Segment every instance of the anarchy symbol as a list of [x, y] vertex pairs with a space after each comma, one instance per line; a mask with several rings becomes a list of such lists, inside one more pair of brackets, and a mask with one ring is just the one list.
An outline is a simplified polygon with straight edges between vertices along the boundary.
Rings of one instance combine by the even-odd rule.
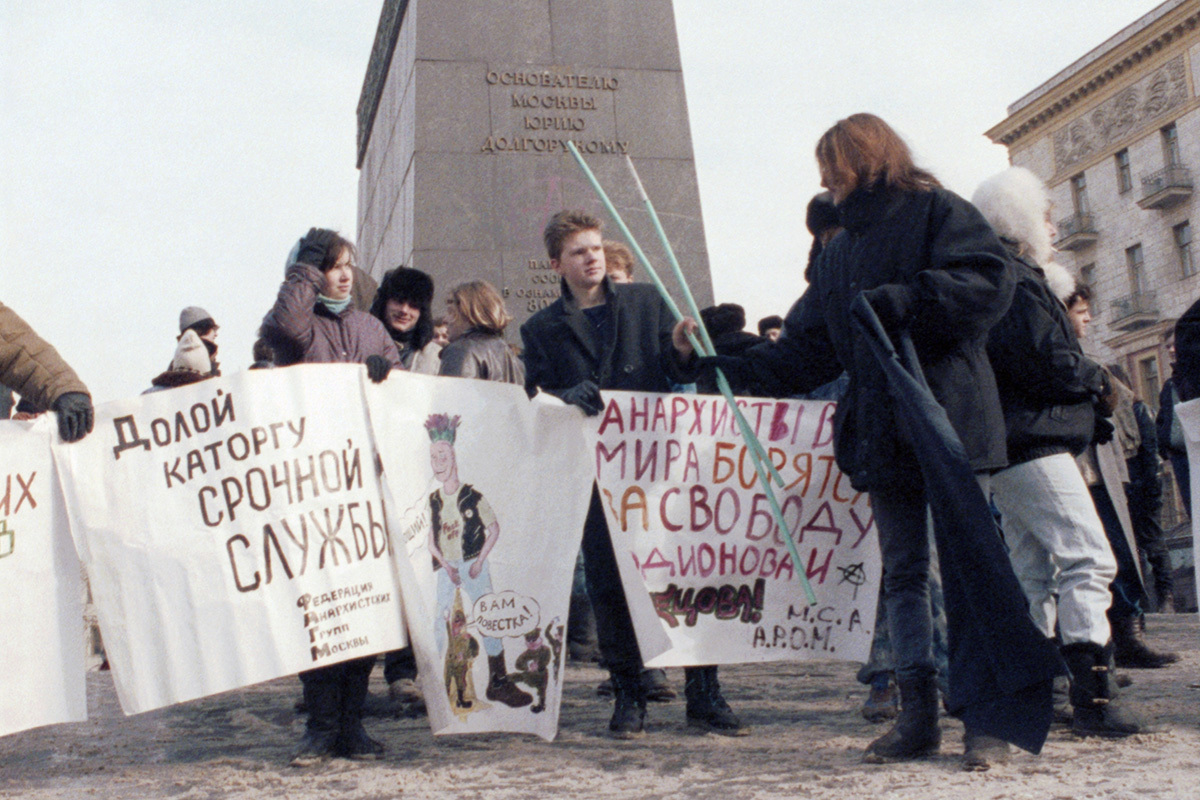
[[857, 594], [858, 588], [864, 584], [867, 579], [863, 563], [862, 562], [842, 567], [837, 567], [842, 576], [838, 584], [849, 583], [854, 587], [853, 594], [853, 599], [857, 601]]

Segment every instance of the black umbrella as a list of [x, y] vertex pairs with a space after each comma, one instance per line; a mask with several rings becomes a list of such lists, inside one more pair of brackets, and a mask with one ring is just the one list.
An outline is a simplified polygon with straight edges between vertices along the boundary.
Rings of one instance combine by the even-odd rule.
[[964, 449], [945, 412], [927, 386], [908, 331], [899, 332], [900, 354], [864, 296], [860, 294], [852, 304], [851, 315], [886, 375], [898, 418], [905, 425], [924, 480], [933, 520], [947, 614], [950, 665], [948, 710], [972, 729], [1007, 741], [1031, 752], [1040, 752], [1052, 721], [1052, 679], [1067, 672], [1055, 645], [1038, 630], [1029, 614], [1027, 601], [1015, 576], [988, 502], [977, 482]]

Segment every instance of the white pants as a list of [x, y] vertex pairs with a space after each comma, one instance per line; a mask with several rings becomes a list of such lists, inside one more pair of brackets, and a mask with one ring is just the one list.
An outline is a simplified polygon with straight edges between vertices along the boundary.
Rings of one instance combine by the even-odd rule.
[[1048, 638], [1055, 634], [1056, 617], [1063, 644], [1090, 642], [1105, 646], [1111, 635], [1106, 612], [1112, 602], [1109, 586], [1116, 574], [1116, 563], [1091, 497], [1074, 458], [1067, 453], [1040, 458], [1002, 470], [992, 476], [993, 500], [1001, 515], [1001, 524], [1014, 571], [1030, 604], [1030, 612], [1036, 624]]

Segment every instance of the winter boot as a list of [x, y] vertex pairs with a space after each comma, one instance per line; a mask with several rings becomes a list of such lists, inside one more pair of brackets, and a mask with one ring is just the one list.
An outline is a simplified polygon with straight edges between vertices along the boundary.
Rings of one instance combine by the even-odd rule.
[[1011, 749], [1008, 743], [1000, 739], [986, 735], [969, 727], [964, 731], [964, 753], [962, 763], [963, 771], [988, 771], [992, 764], [1003, 763], [1009, 760], [1011, 753]]
[[1169, 589], [1158, 593], [1157, 604], [1157, 609], [1158, 613], [1168, 614], [1172, 614], [1176, 613], [1175, 604], [1175, 600], [1173, 590]]
[[372, 657], [368, 663], [350, 662], [344, 665], [346, 671], [343, 682], [339, 732], [335, 754], [354, 760], [374, 760], [383, 756], [385, 746], [367, 735], [362, 723], [369, 686], [370, 675], [374, 660]]
[[896, 721], [890, 730], [869, 745], [863, 760], [872, 763], [918, 759], [936, 753], [940, 746], [941, 734], [938, 722], [938, 708], [939, 692], [933, 674], [914, 678], [898, 679], [901, 701], [900, 711]]
[[1073, 711], [1070, 700], [1070, 681], [1068, 677], [1060, 675], [1054, 678], [1052, 691], [1053, 703], [1053, 720], [1054, 724], [1070, 725], [1073, 720]]
[[1160, 652], [1152, 650], [1146, 643], [1139, 625], [1139, 617], [1123, 616], [1112, 620], [1112, 633], [1116, 666], [1124, 668], [1140, 668], [1147, 669], [1162, 668], [1179, 660], [1178, 654], [1171, 652]]
[[667, 681], [666, 672], [662, 669], [645, 669], [641, 676], [647, 700], [651, 702], [666, 703], [676, 698], [677, 694]]
[[514, 708], [518, 708], [530, 705], [533, 701], [532, 696], [517, 687], [509, 678], [506, 666], [504, 653], [502, 652], [494, 656], [488, 656], [489, 680], [485, 695], [488, 700], [499, 702]]
[[870, 693], [861, 710], [862, 715], [868, 722], [879, 723], [891, 719], [895, 719], [899, 713], [899, 691], [892, 672], [881, 672], [872, 680]]
[[718, 679], [718, 668], [714, 666], [685, 668], [685, 677], [686, 717], [688, 725], [723, 735], [732, 736], [749, 735], [749, 729], [743, 726], [739, 719], [722, 696]]
[[626, 739], [639, 738], [644, 735], [645, 729], [646, 698], [640, 672], [624, 673], [613, 672], [611, 676], [614, 698], [614, 709], [609, 725], [610, 734], [616, 739]]
[[1117, 689], [1112, 677], [1112, 646], [1102, 647], [1094, 643], [1086, 642], [1066, 645], [1061, 650], [1071, 674], [1070, 696], [1074, 711], [1072, 729], [1076, 735], [1117, 738], [1161, 729], [1149, 725], [1125, 707], [1117, 697]]
[[308, 767], [329, 759], [336, 752], [340, 722], [341, 688], [338, 682], [333, 680], [306, 680], [303, 684], [304, 703], [308, 714], [305, 733], [290, 763], [293, 767]]

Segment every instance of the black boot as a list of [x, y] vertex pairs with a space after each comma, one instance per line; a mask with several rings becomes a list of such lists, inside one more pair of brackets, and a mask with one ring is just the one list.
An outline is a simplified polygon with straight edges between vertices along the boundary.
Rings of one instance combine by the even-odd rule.
[[1152, 650], [1146, 643], [1139, 625], [1139, 617], [1123, 616], [1112, 620], [1112, 639], [1114, 647], [1115, 665], [1124, 668], [1140, 668], [1147, 669], [1162, 668], [1179, 660], [1178, 654], [1171, 652], [1160, 652]]
[[641, 675], [646, 697], [649, 702], [667, 703], [676, 698], [677, 694], [668, 682], [665, 670], [661, 669], [645, 669]]
[[610, 734], [616, 739], [625, 739], [640, 738], [645, 732], [644, 722], [646, 710], [646, 700], [640, 670], [626, 673], [613, 672], [611, 676], [614, 698], [614, 709], [609, 725]]
[[685, 677], [686, 717], [689, 725], [724, 735], [735, 736], [747, 735], [750, 731], [742, 725], [721, 694], [716, 665], [685, 668]]
[[532, 696], [520, 689], [510, 680], [508, 675], [503, 652], [494, 656], [488, 656], [489, 680], [485, 695], [487, 699], [507, 705], [513, 708], [518, 708], [530, 705], [533, 701]]
[[1172, 589], [1167, 589], [1158, 592], [1157, 607], [1158, 613], [1169, 614], [1176, 614], [1174, 593]]
[[365, 703], [368, 693], [370, 675], [374, 660], [372, 657], [369, 661], [348, 662], [343, 665], [346, 671], [343, 683], [337, 754], [343, 757], [355, 760], [376, 760], [384, 755], [384, 745], [368, 736], [362, 724]]
[[988, 771], [992, 764], [1007, 762], [1011, 754], [1011, 749], [1008, 743], [1000, 739], [986, 735], [968, 727], [964, 733], [964, 752], [962, 766], [965, 771]]
[[864, 762], [875, 763], [918, 759], [936, 753], [940, 746], [941, 733], [938, 723], [938, 707], [939, 693], [934, 675], [898, 679], [901, 699], [901, 706], [899, 714], [891, 729], [869, 745], [864, 756]]
[[1087, 642], [1065, 645], [1061, 650], [1071, 674], [1070, 696], [1074, 711], [1072, 729], [1078, 736], [1099, 736], [1109, 738], [1118, 738], [1154, 730], [1134, 713], [1125, 708], [1117, 696], [1117, 688], [1112, 677], [1112, 646], [1104, 647], [1094, 643]]
[[323, 675], [324, 679], [302, 679], [304, 703], [308, 714], [305, 733], [289, 764], [295, 767], [305, 767], [312, 766], [333, 756], [336, 750], [340, 725], [341, 689], [340, 683]]

